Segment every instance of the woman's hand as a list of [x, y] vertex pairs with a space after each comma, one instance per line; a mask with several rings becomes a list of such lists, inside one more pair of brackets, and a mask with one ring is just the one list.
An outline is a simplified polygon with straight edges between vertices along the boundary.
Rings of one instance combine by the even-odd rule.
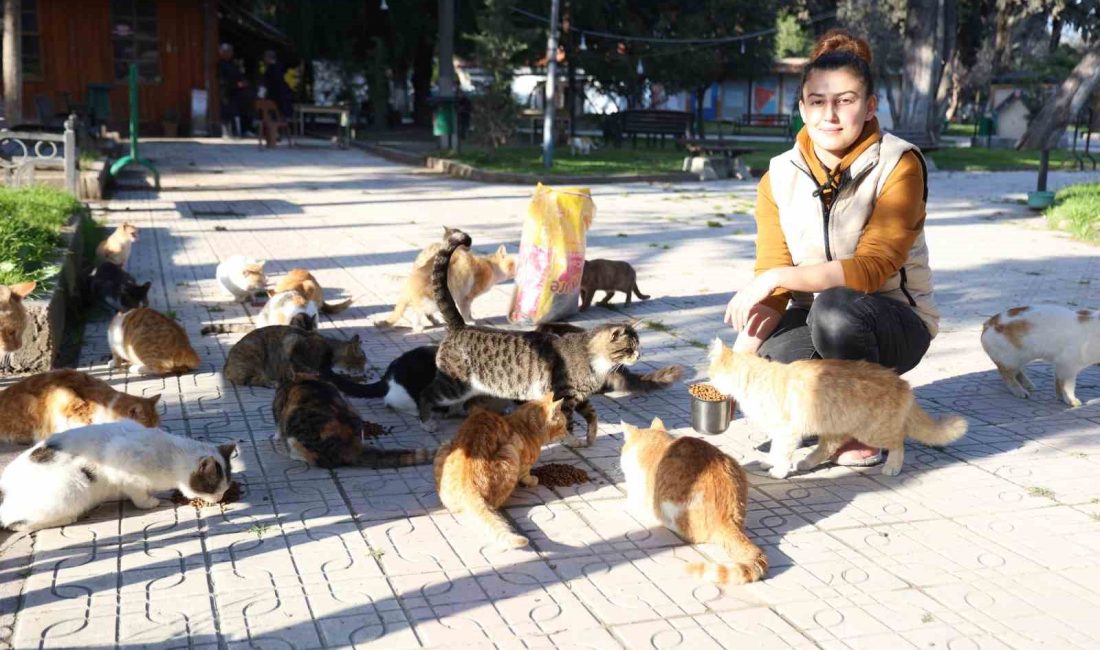
[[773, 293], [777, 287], [777, 273], [772, 269], [757, 276], [746, 286], [736, 293], [727, 306], [724, 317], [724, 322], [739, 332], [744, 330], [749, 321], [750, 313], [756, 305]]

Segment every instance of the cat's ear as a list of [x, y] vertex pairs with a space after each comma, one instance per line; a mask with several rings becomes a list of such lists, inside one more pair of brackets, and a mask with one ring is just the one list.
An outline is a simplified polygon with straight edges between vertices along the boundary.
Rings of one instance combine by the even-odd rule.
[[620, 422], [624, 435], [624, 439], [628, 441], [639, 432], [638, 431], [637, 427], [623, 421]]
[[237, 446], [236, 443], [227, 443], [218, 446], [218, 450], [228, 464], [231, 457], [236, 450]]
[[36, 281], [30, 281], [26, 282], [20, 283], [9, 286], [11, 293], [20, 298], [23, 298], [31, 294], [34, 290], [36, 286]]
[[507, 250], [505, 245], [501, 244], [498, 248], [495, 254], [498, 258], [506, 258], [507, 254]]
[[254, 264], [262, 270], [266, 263], [266, 260], [257, 260]]
[[708, 357], [713, 361], [715, 361], [722, 357], [725, 353], [726, 349], [720, 338], [716, 336], [709, 349]]
[[149, 398], [147, 398], [147, 402], [151, 405], [155, 405], [160, 399], [162, 395], [161, 394], [157, 394]]
[[624, 337], [628, 331], [629, 325], [625, 324], [617, 324], [611, 331], [611, 340], [614, 341]]
[[666, 427], [662, 420], [658, 417], [654, 417], [650, 424], [650, 429], [658, 429], [663, 431], [667, 431]]
[[142, 293], [146, 293], [150, 290], [151, 286], [151, 281], [147, 281], [138, 287], [140, 288]]
[[358, 345], [360, 344], [360, 337], [357, 333], [356, 335], [354, 335], [350, 341], [352, 343]]

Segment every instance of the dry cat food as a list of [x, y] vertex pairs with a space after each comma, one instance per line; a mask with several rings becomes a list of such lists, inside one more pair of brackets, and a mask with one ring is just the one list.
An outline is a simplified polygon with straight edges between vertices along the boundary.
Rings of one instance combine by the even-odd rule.
[[697, 383], [689, 385], [689, 391], [692, 396], [703, 401], [722, 401], [729, 398], [720, 392], [712, 385], [704, 383]]
[[383, 434], [388, 434], [389, 430], [377, 423], [369, 421], [363, 421], [363, 436], [365, 437], [372, 438], [377, 437]]
[[539, 480], [539, 484], [548, 487], [565, 487], [590, 482], [588, 474], [582, 469], [565, 463], [548, 463], [531, 469], [531, 474]]
[[223, 505], [235, 502], [240, 499], [240, 484], [236, 481], [232, 481], [219, 503], [211, 503], [199, 498], [193, 499], [187, 499], [180, 491], [174, 490], [170, 498], [175, 505], [190, 505], [197, 508], [219, 505]]

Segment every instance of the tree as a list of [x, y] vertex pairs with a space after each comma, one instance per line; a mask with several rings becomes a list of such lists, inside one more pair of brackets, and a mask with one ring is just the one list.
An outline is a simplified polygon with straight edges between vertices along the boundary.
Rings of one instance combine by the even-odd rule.
[[956, 31], [956, 0], [909, 0], [905, 22], [901, 91], [901, 98], [896, 129], [923, 133], [935, 139], [939, 132], [938, 124], [942, 118], [937, 111], [937, 97], [945, 60], [951, 58], [947, 50], [952, 50]]
[[794, 14], [780, 14], [776, 23], [777, 31], [775, 35], [775, 58], [796, 57], [803, 57], [809, 54], [813, 46], [813, 42], [808, 31]]
[[886, 90], [890, 98], [889, 105], [892, 121], [896, 124], [899, 120], [898, 110], [901, 103], [901, 85], [894, 82], [903, 64], [903, 32], [906, 15], [907, 0], [889, 0], [882, 2], [875, 0], [847, 0], [838, 6], [838, 21], [848, 31], [868, 41], [873, 54], [872, 71], [878, 85]]
[[477, 15], [478, 32], [465, 35], [473, 45], [478, 64], [487, 77], [487, 81], [479, 94], [472, 98], [471, 130], [475, 139], [496, 149], [507, 142], [514, 135], [517, 116], [517, 106], [512, 95], [512, 81], [518, 55], [528, 49], [527, 32], [515, 26], [513, 22], [515, 0], [484, 0], [484, 7]]

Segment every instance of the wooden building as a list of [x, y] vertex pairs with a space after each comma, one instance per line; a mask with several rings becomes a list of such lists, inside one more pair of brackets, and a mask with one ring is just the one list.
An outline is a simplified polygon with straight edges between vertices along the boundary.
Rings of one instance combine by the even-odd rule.
[[107, 102], [110, 112], [103, 117], [110, 127], [126, 133], [129, 118], [128, 71], [130, 63], [137, 63], [139, 71], [140, 134], [161, 135], [163, 122], [174, 117], [182, 134], [192, 132], [192, 89], [207, 91], [206, 125], [208, 133], [218, 122], [218, 88], [217, 77], [218, 47], [222, 38], [245, 39], [286, 52], [290, 44], [277, 31], [228, 0], [22, 0], [23, 122], [46, 121], [45, 111], [65, 112], [71, 109], [104, 113]]

